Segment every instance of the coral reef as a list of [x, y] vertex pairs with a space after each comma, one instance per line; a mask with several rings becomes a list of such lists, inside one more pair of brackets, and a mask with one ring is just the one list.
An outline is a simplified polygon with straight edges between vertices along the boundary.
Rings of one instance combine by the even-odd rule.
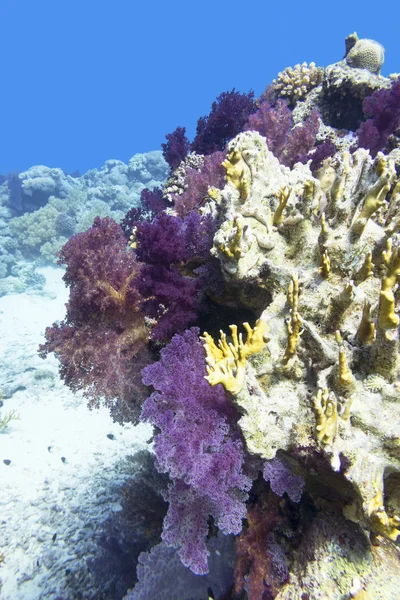
[[[60, 254], [67, 264], [66, 282], [72, 286], [66, 322], [49, 330], [42, 354], [56, 350], [68, 383], [90, 391], [93, 400], [138, 393], [136, 355], [153, 362], [142, 370], [143, 384], [152, 390], [146, 401], [138, 394], [133, 416], [153, 425], [156, 468], [170, 477], [162, 541], [175, 549], [182, 563], [195, 574], [207, 574], [209, 548], [216, 533], [238, 535], [234, 590], [250, 600], [366, 597], [389, 598], [398, 584], [398, 542], [400, 535], [400, 405], [399, 401], [400, 151], [392, 142], [397, 130], [397, 83], [379, 75], [383, 57], [380, 44], [348, 36], [345, 59], [319, 72], [314, 86], [303, 80], [300, 93], [292, 95], [293, 112], [287, 101], [267, 93], [256, 105], [251, 94], [226, 93], [218, 98], [208, 118], [201, 119], [189, 155], [183, 127], [169, 136], [165, 151], [174, 170], [161, 195], [170, 204], [166, 210], [131, 212], [123, 223], [134, 225], [129, 247], [123, 230], [110, 220], [97, 220], [90, 232], [72, 237]], [[163, 545], [141, 560], [140, 578], [153, 588], [152, 566], [176, 556]], [[112, 356], [119, 380], [111, 379], [102, 353], [90, 345], [107, 340], [107, 356]], [[84, 333], [85, 361], [77, 371], [75, 357]], [[147, 598], [142, 583], [127, 598]], [[372, 125], [381, 137], [367, 140]], [[373, 121], [352, 134], [369, 115]], [[389, 106], [387, 123], [380, 118]]]
[[86, 231], [97, 216], [103, 217], [110, 216], [119, 221], [130, 208], [139, 206], [141, 193], [146, 188], [157, 187], [164, 183], [168, 174], [168, 165], [163, 159], [160, 151], [143, 154], [136, 154], [127, 164], [117, 160], [109, 160], [99, 169], [94, 169], [77, 178], [66, 175], [59, 169], [51, 169], [43, 166], [33, 167], [22, 173], [10, 174], [0, 186], [0, 277], [9, 277], [13, 266], [19, 263], [21, 259], [34, 260], [39, 264], [56, 264], [58, 251], [74, 233]]

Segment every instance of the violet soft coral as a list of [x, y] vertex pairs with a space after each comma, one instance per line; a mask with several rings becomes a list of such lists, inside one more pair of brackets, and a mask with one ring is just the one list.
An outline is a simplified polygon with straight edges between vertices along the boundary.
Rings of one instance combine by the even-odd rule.
[[141, 309], [141, 298], [135, 286], [137, 267], [133, 252], [128, 250], [122, 228], [110, 218], [96, 218], [93, 225], [88, 231], [73, 236], [59, 252], [59, 264], [66, 264], [66, 271], [63, 279], [70, 289], [66, 320], [47, 328], [45, 334], [47, 340], [40, 348], [40, 355], [44, 358], [53, 351], [60, 362], [60, 376], [73, 391], [81, 390], [88, 399], [90, 406], [97, 406], [102, 399], [111, 407], [117, 397], [121, 403], [127, 403], [127, 412], [133, 421], [137, 421], [140, 410], [140, 401], [144, 399], [144, 389], [137, 372], [147, 361], [147, 334]]
[[168, 266], [174, 263], [179, 263], [185, 259], [185, 245], [181, 219], [162, 212], [151, 222], [144, 222], [137, 224], [136, 231], [136, 235], [137, 247], [136, 251], [137, 259], [141, 262], [154, 265], [163, 265]]
[[171, 169], [175, 169], [187, 155], [190, 149], [190, 142], [186, 135], [186, 128], [182, 127], [177, 127], [172, 133], [166, 135], [167, 142], [161, 144], [164, 158], [171, 168]]
[[375, 157], [378, 151], [385, 149], [392, 134], [399, 135], [400, 125], [400, 80], [396, 80], [392, 85], [391, 89], [383, 89], [375, 91], [372, 95], [366, 98], [363, 103], [363, 111], [366, 116], [370, 117], [366, 122], [362, 123], [356, 133], [358, 137], [358, 146], [370, 150], [371, 155]]
[[207, 573], [207, 550], [205, 541], [208, 530], [208, 520], [211, 515], [223, 533], [240, 533], [246, 509], [244, 504], [252, 481], [243, 473], [244, 453], [243, 443], [236, 424], [239, 416], [221, 384], [212, 388], [205, 379], [206, 369], [204, 349], [198, 338], [199, 330], [193, 327], [182, 335], [175, 335], [169, 345], [162, 350], [160, 361], [145, 368], [142, 372], [144, 384], [155, 388], [155, 392], [144, 402], [141, 419], [158, 427], [159, 433], [155, 436], [154, 445], [159, 470], [170, 475], [172, 482], [169, 492], [169, 508], [164, 524], [163, 539], [170, 545], [178, 547], [181, 561], [197, 574]]
[[152, 320], [151, 340], [166, 342], [175, 332], [181, 332], [196, 321], [202, 306], [202, 301], [208, 285], [212, 287], [215, 274], [213, 270], [203, 269], [201, 273], [196, 270], [211, 262], [210, 250], [212, 246], [216, 225], [211, 215], [201, 217], [199, 213], [193, 212], [183, 219], [162, 212], [151, 223], [147, 222], [138, 223], [136, 229], [137, 248], [136, 253], [138, 260], [144, 263], [137, 278], [137, 287], [143, 299], [144, 314]]
[[210, 154], [218, 150], [223, 150], [227, 142], [241, 132], [250, 114], [256, 110], [256, 105], [253, 91], [246, 94], [242, 94], [234, 90], [220, 94], [212, 104], [211, 110], [208, 116], [201, 117], [198, 121], [195, 138], [191, 145], [191, 150], [199, 154]]
[[135, 227], [142, 221], [152, 221], [156, 215], [163, 211], [167, 208], [167, 203], [163, 195], [161, 188], [156, 187], [152, 190], [146, 188], [141, 191], [141, 202], [140, 206], [131, 208], [126, 214], [120, 223], [125, 235], [126, 239], [129, 240]]
[[185, 191], [181, 194], [174, 194], [173, 196], [175, 209], [178, 215], [182, 217], [191, 211], [198, 208], [206, 197], [210, 187], [222, 188], [225, 182], [225, 170], [222, 164], [225, 158], [225, 152], [217, 151], [209, 155], [204, 157], [204, 161], [199, 170], [189, 167], [186, 172], [185, 181]]
[[293, 126], [292, 114], [289, 108], [286, 100], [279, 99], [274, 106], [264, 101], [255, 113], [251, 115], [244, 127], [244, 130], [252, 130], [257, 131], [266, 138], [268, 147], [280, 161], [284, 165], [292, 168], [296, 162], [306, 162], [311, 157], [310, 152], [314, 148], [316, 141], [316, 137], [319, 127], [319, 119], [317, 111], [313, 110], [309, 116], [302, 125]]
[[271, 490], [281, 497], [285, 492], [293, 502], [299, 502], [301, 498], [305, 483], [304, 479], [300, 476], [295, 474], [283, 457], [276, 455], [273, 459], [266, 461], [264, 465], [263, 474], [265, 481], [270, 482]]

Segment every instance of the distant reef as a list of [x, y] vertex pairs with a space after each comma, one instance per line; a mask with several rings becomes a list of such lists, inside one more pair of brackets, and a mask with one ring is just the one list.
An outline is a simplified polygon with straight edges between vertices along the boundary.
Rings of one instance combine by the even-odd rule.
[[0, 296], [12, 292], [17, 293], [40, 288], [43, 279], [36, 271], [35, 266], [55, 264], [57, 260], [57, 252], [73, 234], [84, 231], [91, 226], [95, 217], [110, 216], [119, 222], [127, 211], [139, 205], [142, 189], [159, 187], [165, 183], [169, 170], [160, 150], [134, 155], [127, 164], [119, 160], [107, 160], [100, 169], [91, 169], [81, 176], [75, 176], [64, 173], [60, 168], [52, 168], [42, 165], [34, 166], [21, 173], [16, 172], [1, 177], [0, 194]]

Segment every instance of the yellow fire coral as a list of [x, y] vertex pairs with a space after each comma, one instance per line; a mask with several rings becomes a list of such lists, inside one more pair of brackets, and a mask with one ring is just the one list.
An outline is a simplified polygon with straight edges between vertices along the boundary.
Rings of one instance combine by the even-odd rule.
[[236, 325], [230, 325], [232, 342], [228, 342], [225, 334], [221, 330], [218, 345], [214, 342], [212, 336], [205, 332], [202, 338], [205, 343], [205, 347], [207, 367], [207, 373], [206, 380], [213, 386], [221, 383], [230, 394], [237, 395], [242, 389], [244, 382], [247, 357], [262, 350], [266, 340], [266, 325], [265, 321], [258, 320], [252, 330], [248, 322], [242, 324], [247, 333], [247, 338], [245, 343], [243, 343], [242, 334], [238, 334]]
[[329, 394], [328, 389], [319, 389], [317, 395], [312, 398], [313, 402], [313, 406], [317, 424], [316, 426], [317, 438], [323, 445], [331, 444], [335, 439], [338, 427], [338, 420], [337, 403], [335, 395], [333, 393]]
[[379, 316], [378, 321], [379, 327], [385, 331], [387, 330], [396, 329], [399, 323], [399, 318], [394, 311], [394, 306], [395, 302], [394, 295], [392, 290], [400, 274], [400, 251], [399, 246], [392, 250], [392, 239], [387, 240], [387, 249], [382, 253], [382, 257], [386, 270], [386, 274], [382, 279], [379, 308]]
[[236, 149], [229, 153], [227, 158], [223, 161], [222, 166], [225, 167], [227, 180], [239, 191], [241, 200], [246, 200], [249, 194], [250, 188], [250, 174], [249, 169], [244, 160], [240, 151], [236, 150]]

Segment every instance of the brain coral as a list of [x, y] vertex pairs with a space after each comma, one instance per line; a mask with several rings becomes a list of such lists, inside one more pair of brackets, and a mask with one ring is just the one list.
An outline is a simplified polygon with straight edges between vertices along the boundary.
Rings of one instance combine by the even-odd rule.
[[[312, 456], [320, 483], [333, 485], [340, 497], [345, 516], [369, 529], [373, 533], [395, 541], [400, 534], [400, 438], [399, 434], [400, 410], [398, 380], [399, 368], [399, 318], [395, 311], [398, 301], [397, 283], [400, 272], [399, 218], [390, 213], [381, 225], [374, 220], [378, 210], [387, 202], [397, 203], [399, 191], [396, 169], [400, 164], [400, 153], [396, 150], [387, 156], [380, 154], [375, 161], [361, 148], [353, 154], [337, 154], [332, 167], [321, 170], [318, 178], [313, 177], [307, 165], [297, 164], [292, 169], [282, 166], [268, 149], [264, 138], [249, 130], [230, 141], [226, 162], [227, 182], [207, 208], [218, 213], [222, 223], [214, 238], [213, 253], [221, 263], [226, 285], [238, 306], [252, 309], [263, 325], [267, 342], [263, 352], [245, 361], [241, 344], [233, 337], [232, 355], [220, 370], [226, 375], [226, 364], [232, 364], [229, 376], [237, 379], [232, 396], [242, 415], [239, 421], [249, 452], [271, 460], [278, 450], [290, 453], [298, 462], [298, 474], [311, 478], [303, 471]], [[218, 350], [214, 362], [209, 359], [209, 382], [218, 381]], [[207, 356], [214, 352], [210, 345]], [[380, 384], [371, 385], [372, 378]]]
[[357, 39], [346, 55], [345, 60], [348, 65], [352, 67], [366, 69], [372, 73], [379, 74], [381, 68], [384, 61], [384, 47], [379, 43], [370, 39]]

